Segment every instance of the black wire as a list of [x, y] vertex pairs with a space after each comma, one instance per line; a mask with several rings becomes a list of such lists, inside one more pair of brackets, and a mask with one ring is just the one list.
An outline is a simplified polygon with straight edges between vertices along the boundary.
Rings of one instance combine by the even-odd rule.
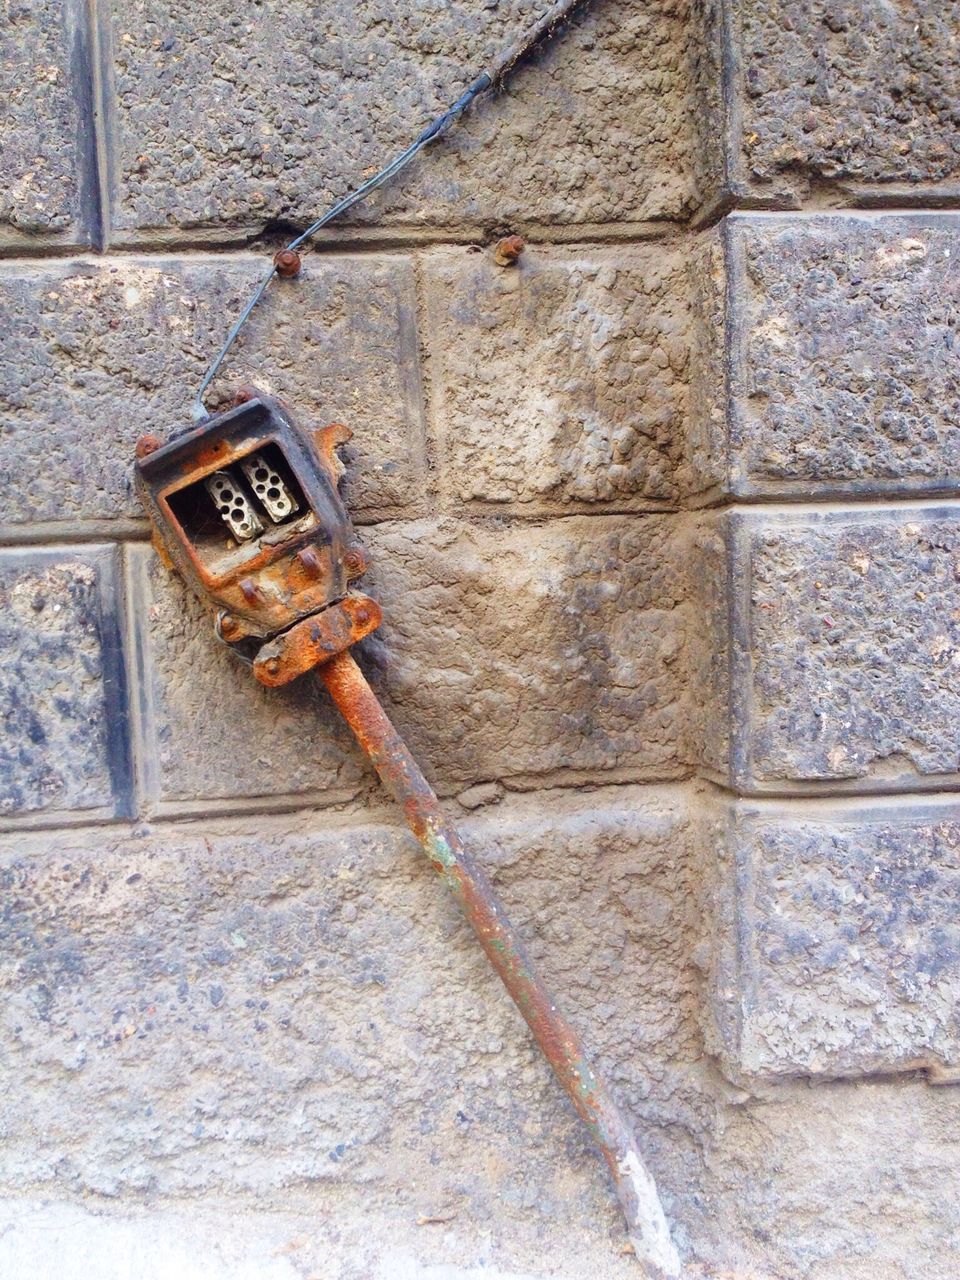
[[[327, 224], [351, 208], [406, 167], [425, 147], [438, 138], [449, 128], [481, 93], [501, 83], [519, 61], [543, 39], [553, 35], [559, 26], [583, 0], [557, 0], [526, 35], [503, 53], [488, 69], [481, 74], [453, 104], [424, 129], [410, 146], [375, 175], [336, 203], [304, 231], [286, 245], [285, 249], [295, 251]], [[208, 416], [204, 403], [204, 397], [248, 319], [278, 273], [272, 265], [270, 271], [258, 285], [252, 296], [231, 328], [221, 348], [209, 366], [200, 384], [193, 406], [193, 417], [197, 422]]]

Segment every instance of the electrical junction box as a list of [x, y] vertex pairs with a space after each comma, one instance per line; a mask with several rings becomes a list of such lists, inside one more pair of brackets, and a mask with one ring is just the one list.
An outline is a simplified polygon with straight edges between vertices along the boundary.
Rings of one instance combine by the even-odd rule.
[[381, 623], [381, 611], [375, 601], [349, 588], [368, 565], [337, 489], [343, 469], [335, 450], [350, 438], [350, 429], [336, 424], [312, 432], [301, 429], [280, 401], [257, 392], [245, 392], [236, 405], [162, 444], [152, 436], [142, 437], [137, 447], [136, 482], [154, 530], [154, 542], [163, 560], [218, 610], [217, 630], [220, 637], [243, 653], [253, 648], [253, 673], [266, 685], [283, 684], [363, 638]]

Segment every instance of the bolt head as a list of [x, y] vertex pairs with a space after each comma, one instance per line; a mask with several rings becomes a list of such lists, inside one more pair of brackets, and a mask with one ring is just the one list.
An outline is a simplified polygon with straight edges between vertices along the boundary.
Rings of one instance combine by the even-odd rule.
[[306, 546], [299, 551], [296, 558], [306, 575], [312, 578], [316, 578], [320, 576], [323, 566], [317, 549], [313, 546]]
[[280, 662], [278, 658], [270, 658], [265, 664], [265, 670], [267, 674], [273, 677], [277, 676], [280, 672], [281, 666]]
[[226, 638], [236, 635], [240, 630], [240, 623], [232, 614], [224, 614], [220, 621], [221, 634]]
[[273, 261], [277, 274], [283, 278], [292, 278], [298, 276], [302, 267], [302, 261], [299, 253], [291, 249], [282, 249], [275, 254]]
[[343, 562], [349, 576], [354, 577], [360, 576], [366, 571], [367, 565], [367, 560], [364, 551], [360, 548], [355, 547], [349, 549], [344, 553]]
[[499, 240], [495, 246], [493, 252], [494, 261], [501, 266], [507, 266], [515, 264], [525, 247], [525, 241], [518, 235], [510, 235]]
[[161, 440], [156, 435], [150, 434], [145, 434], [138, 439], [135, 448], [135, 454], [138, 459], [142, 459], [157, 451], [161, 446]]

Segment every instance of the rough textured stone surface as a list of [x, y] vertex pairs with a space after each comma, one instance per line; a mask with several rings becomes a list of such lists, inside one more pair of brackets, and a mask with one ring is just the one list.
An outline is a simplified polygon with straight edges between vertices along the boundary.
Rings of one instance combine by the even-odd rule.
[[724, 1280], [938, 1280], [960, 1271], [960, 1176], [956, 1156], [960, 1120], [955, 1091], [904, 1080], [780, 1088], [763, 1099], [727, 1108], [722, 1133], [706, 1159], [712, 1200], [731, 1259]]
[[[463, 2], [415, 7], [374, 0], [351, 6], [267, 1], [247, 13], [227, 0], [199, 7], [174, 0], [139, 0], [114, 6], [119, 188], [114, 217], [120, 235], [139, 229], [222, 227], [280, 222], [305, 224], [407, 146], [431, 119], [455, 100], [488, 60], [536, 21], [548, 4], [513, 0], [485, 7]], [[398, 221], [414, 225], [495, 224], [516, 219], [568, 223], [681, 216], [692, 204], [693, 105], [687, 55], [695, 34], [684, 0], [602, 0], [576, 19], [566, 35], [512, 79], [505, 93], [483, 100], [455, 131], [355, 215], [365, 221]]]
[[[490, 1232], [486, 1248], [503, 1249], [523, 1219], [616, 1260], [624, 1238], [602, 1164], [457, 910], [404, 828], [370, 824], [225, 827], [210, 822], [147, 833], [67, 833], [57, 841], [20, 841], [2, 850], [6, 943], [1, 956], [3, 1069], [14, 1074], [2, 1092], [1, 1186], [71, 1196], [251, 1196], [259, 1209], [301, 1210], [326, 1223], [344, 1196], [370, 1214], [437, 1217]], [[540, 963], [635, 1118], [668, 1203], [689, 1223], [702, 1212], [689, 1190], [698, 1163], [693, 1135], [712, 1112], [697, 1072], [696, 972], [688, 959], [696, 934], [697, 830], [678, 791], [621, 791], [613, 795], [531, 797], [464, 825]], [[518, 1232], [529, 1257], [535, 1244], [528, 1227]], [[622, 1001], [633, 1010], [627, 1026], [614, 1013]]]
[[144, 733], [142, 786], [148, 802], [182, 806], [193, 801], [228, 800], [236, 804], [262, 805], [264, 797], [288, 795], [330, 804], [357, 794], [368, 775], [360, 751], [317, 680], [311, 676], [278, 690], [266, 690], [214, 635], [214, 613], [164, 568], [151, 548], [139, 547], [131, 550], [133, 608], [140, 622], [138, 684], [142, 696]]
[[438, 385], [435, 412], [451, 504], [470, 502], [509, 504], [525, 510], [589, 506], [606, 502], [623, 507], [675, 504], [689, 480], [686, 419], [690, 319], [689, 286], [684, 255], [650, 248], [576, 251], [526, 249], [515, 268], [497, 267], [491, 256], [458, 249], [430, 255], [427, 273], [431, 337], [431, 375]]
[[123, 663], [120, 656], [114, 573], [115, 553], [108, 548], [60, 549], [0, 551], [0, 692], [2, 731], [0, 738], [0, 821], [28, 814], [66, 815], [66, 811], [126, 811], [129, 773]]
[[[373, 682], [431, 780], [446, 793], [495, 779], [613, 778], [671, 778], [687, 770], [691, 662], [700, 658], [700, 616], [684, 563], [690, 543], [668, 517], [638, 521], [583, 518], [541, 528], [535, 541], [525, 528], [432, 521], [382, 525], [363, 531], [373, 566], [366, 585], [384, 606], [385, 626], [362, 647]], [[143, 550], [144, 569], [150, 578], [136, 612], [143, 619], [148, 707], [157, 736], [148, 735], [147, 759], [157, 752], [158, 773], [147, 789], [163, 801], [226, 797], [244, 798], [328, 791], [331, 802], [356, 791], [370, 771], [310, 675], [280, 693], [265, 690], [213, 637], [211, 616]]]
[[812, 490], [863, 492], [943, 490], [956, 489], [956, 459], [960, 447], [960, 383], [956, 346], [960, 315], [960, 216], [949, 214], [865, 217], [829, 216], [803, 221], [738, 216], [727, 221], [731, 275], [731, 484], [735, 493], [806, 493]]
[[[953, 1090], [933, 1090], [915, 1082], [889, 1081], [816, 1087], [782, 1087], [763, 1100], [725, 1108], [723, 1129], [704, 1154], [703, 1185], [722, 1244], [713, 1263], [685, 1262], [684, 1280], [941, 1280], [960, 1268], [960, 1180], [957, 1170], [958, 1115]], [[0, 1263], [9, 1274], [79, 1280], [127, 1280], [131, 1273], [145, 1280], [296, 1280], [306, 1275], [338, 1280], [637, 1280], [637, 1259], [617, 1253], [601, 1222], [547, 1221], [535, 1212], [511, 1213], [502, 1206], [482, 1224], [461, 1213], [430, 1224], [392, 1205], [327, 1200], [324, 1211], [260, 1212], [216, 1196], [188, 1204], [137, 1206], [87, 1200], [83, 1205], [34, 1197], [0, 1202]]]
[[[359, 657], [624, 1104], [658, 1180], [689, 1280], [946, 1280], [960, 1273], [958, 1096], [929, 1085], [958, 1071], [960, 769], [956, 326], [958, 216], [929, 209], [959, 207], [955, 2], [591, 0], [559, 40], [306, 259], [302, 280], [273, 288], [232, 358], [211, 407], [251, 380], [286, 398], [305, 423], [350, 423], [346, 495], [372, 559], [367, 588], [384, 602], [387, 623]], [[0, 750], [0, 1113], [0, 1275], [45, 1280], [626, 1280], [636, 1269], [605, 1171], [518, 1017], [346, 730], [311, 680], [268, 693], [214, 640], [211, 616], [152, 561], [130, 482], [134, 439], [183, 427], [203, 369], [266, 267], [270, 250], [215, 253], [213, 245], [278, 242], [407, 142], [549, 0], [389, 0], [25, 3], [7, 13], [0, 77], [13, 78], [0, 165], [0, 322], [7, 365], [0, 382], [0, 613], [7, 733]], [[495, 269], [483, 246], [515, 229], [529, 242], [516, 270]], [[782, 501], [858, 497], [862, 505], [711, 509], [729, 496]], [[97, 231], [104, 213], [113, 252], [69, 262], [66, 247]], [[857, 217], [828, 210], [898, 202], [899, 214]]]
[[736, 895], [725, 914], [731, 953], [721, 960], [715, 980], [715, 996], [725, 1057], [733, 1073], [769, 1077], [797, 1075], [834, 1077], [925, 1068], [941, 1078], [960, 1076], [960, 1021], [956, 1015], [960, 989], [960, 805], [939, 802], [911, 810], [888, 804], [855, 811], [835, 804], [757, 811], [742, 803], [728, 833], [729, 851], [723, 854], [727, 891]]
[[695, 618], [689, 652], [688, 734], [692, 761], [709, 775], [728, 781], [734, 732], [731, 711], [730, 631], [729, 604], [731, 586], [729, 528], [723, 519], [707, 517], [692, 524], [687, 535], [687, 566]]
[[693, 161], [695, 184], [699, 199], [695, 218], [709, 216], [726, 196], [726, 168], [729, 132], [726, 124], [724, 96], [727, 91], [725, 80], [725, 65], [729, 57], [729, 43], [724, 29], [726, 0], [690, 0], [695, 32], [690, 63], [690, 75], [696, 114], [696, 138]]
[[[0, 411], [7, 423], [0, 441], [0, 479], [5, 487], [4, 524], [141, 516], [132, 488], [132, 460], [135, 441], [146, 430], [164, 436], [191, 423], [190, 406], [206, 365], [263, 273], [263, 259], [241, 256], [212, 259], [63, 263], [44, 267], [8, 265], [0, 273], [0, 318], [6, 338], [6, 359], [0, 391]], [[387, 512], [416, 503], [423, 469], [423, 432], [420, 408], [412, 270], [406, 259], [373, 255], [362, 258], [312, 258], [299, 281], [276, 283], [252, 321], [216, 388], [222, 393], [252, 381], [288, 399], [305, 423], [345, 422], [357, 431], [347, 497], [355, 513]]]
[[366, 644], [375, 683], [418, 758], [444, 789], [497, 778], [523, 780], [675, 777], [684, 771], [692, 749], [688, 740], [691, 656], [701, 622], [688, 571], [690, 537], [671, 517], [582, 517], [531, 527], [434, 521], [378, 526], [364, 537], [372, 554], [371, 585], [384, 606], [385, 626]]
[[[957, 1169], [958, 1116], [954, 1091], [901, 1080], [777, 1088], [764, 1099], [726, 1106], [720, 1131], [703, 1153], [703, 1197], [720, 1240], [712, 1262], [699, 1265], [688, 1256], [683, 1280], [941, 1280], [960, 1268], [960, 1180]], [[320, 1209], [284, 1204], [285, 1212], [259, 1212], [247, 1203], [216, 1196], [168, 1207], [86, 1199], [83, 1205], [34, 1197], [0, 1201], [0, 1264], [11, 1274], [79, 1280], [127, 1280], [131, 1272], [146, 1280], [298, 1280], [305, 1275], [341, 1280], [636, 1280], [637, 1261], [616, 1251], [618, 1236], [607, 1233], [607, 1219], [549, 1218], [500, 1203], [482, 1222], [463, 1212], [427, 1217], [364, 1195], [335, 1197], [325, 1184]], [[518, 1143], [514, 1133], [503, 1147], [508, 1154]]]
[[79, 244], [86, 241], [81, 195], [85, 180], [90, 181], [88, 158], [86, 179], [82, 166], [92, 127], [85, 114], [88, 70], [84, 28], [84, 6], [79, 0], [53, 5], [40, 0], [18, 0], [5, 8], [0, 41], [0, 100], [4, 105], [2, 118], [3, 144], [0, 163], [0, 244], [29, 244], [29, 236], [51, 236]]
[[857, 779], [866, 787], [909, 788], [955, 779], [960, 763], [960, 697], [956, 675], [960, 662], [957, 583], [960, 572], [960, 523], [953, 507], [832, 513], [818, 518], [754, 515], [735, 517], [734, 724], [734, 776], [742, 787], [770, 787], [813, 782], [836, 784]]
[[[483, 1224], [464, 1221], [464, 1215], [416, 1216], [390, 1205], [327, 1203], [321, 1216], [307, 1211], [266, 1213], [218, 1198], [198, 1204], [153, 1208], [31, 1199], [0, 1202], [0, 1265], [8, 1275], [71, 1280], [207, 1280], [419, 1280], [637, 1280], [636, 1257], [616, 1250], [603, 1223], [545, 1223], [534, 1213], [511, 1216], [506, 1230], [500, 1230], [501, 1209]], [[690, 1271], [691, 1280], [710, 1273]]]
[[740, 120], [738, 168], [745, 179], [772, 193], [802, 194], [820, 179], [842, 179], [857, 183], [932, 184], [960, 180], [959, 105], [957, 94], [956, 55], [960, 21], [960, 6], [953, 0], [940, 4], [911, 0], [895, 5], [857, 3], [853, 0], [821, 0], [804, 4], [791, 0], [748, 0], [735, 8]]
[[691, 344], [687, 417], [687, 465], [689, 469], [688, 496], [695, 505], [724, 492], [728, 484], [729, 390], [727, 340], [730, 302], [728, 291], [729, 265], [722, 230], [712, 228], [689, 241], [685, 253], [690, 284], [691, 312]]

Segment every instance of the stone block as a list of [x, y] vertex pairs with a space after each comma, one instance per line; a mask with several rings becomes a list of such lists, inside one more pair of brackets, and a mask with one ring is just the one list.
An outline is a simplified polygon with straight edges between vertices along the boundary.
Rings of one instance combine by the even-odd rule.
[[92, 222], [97, 216], [91, 109], [90, 61], [86, 6], [77, 0], [55, 5], [38, 0], [22, 0], [6, 9], [0, 39], [0, 97], [4, 101], [3, 146], [0, 155], [0, 248], [27, 249], [38, 242], [88, 244]]
[[960, 216], [949, 214], [858, 216], [835, 215], [801, 219], [736, 215], [726, 219], [729, 280], [730, 424], [730, 487], [735, 494], [879, 493], [957, 491], [955, 462], [960, 446], [960, 385], [955, 346], [960, 317]]
[[[702, 1154], [701, 1192], [670, 1205], [675, 1235], [684, 1236], [684, 1280], [866, 1280], [938, 1280], [960, 1271], [960, 1182], [955, 1155], [960, 1129], [953, 1090], [929, 1088], [922, 1080], [887, 1079], [823, 1084], [783, 1083], [763, 1096], [730, 1104]], [[0, 1267], [4, 1274], [79, 1280], [171, 1280], [301, 1280], [304, 1274], [339, 1280], [490, 1280], [636, 1280], [637, 1264], [603, 1210], [590, 1221], [580, 1217], [572, 1200], [562, 1218], [554, 1218], [550, 1201], [522, 1212], [506, 1201], [482, 1219], [444, 1207], [414, 1216], [406, 1205], [373, 1201], [368, 1184], [354, 1199], [321, 1183], [306, 1206], [293, 1196], [282, 1211], [267, 1211], [220, 1196], [133, 1205], [91, 1198], [81, 1203], [35, 1194], [0, 1200]], [[492, 1170], [524, 1146], [514, 1134]], [[694, 1221], [698, 1201], [710, 1207], [708, 1228]], [[561, 1151], [558, 1166], [571, 1159]]]
[[902, 195], [918, 189], [940, 186], [955, 192], [960, 186], [960, 150], [957, 143], [958, 93], [955, 60], [960, 14], [956, 3], [930, 4], [923, 0], [908, 0], [898, 5], [863, 5], [851, 0], [823, 0], [802, 4], [792, 0], [749, 0], [737, 6], [729, 30], [731, 79], [729, 166], [734, 192], [794, 203], [827, 181], [858, 188], [877, 183]]
[[[0, 1094], [4, 1139], [0, 1185], [7, 1194], [31, 1187], [72, 1197], [247, 1199], [260, 1210], [334, 1212], [338, 1203], [370, 1214], [455, 1216], [509, 1239], [513, 1224], [536, 1214], [541, 1222], [621, 1240], [623, 1230], [601, 1161], [454, 903], [404, 828], [374, 820], [327, 822], [299, 818], [244, 826], [236, 821], [64, 834], [56, 840], [9, 840], [0, 853], [8, 935], [0, 959], [2, 1061], [19, 1083]], [[699, 1041], [690, 952], [697, 934], [698, 829], [679, 790], [522, 798], [488, 811], [463, 826], [546, 974], [636, 1121], [655, 1171], [675, 1195], [685, 1194], [698, 1162], [683, 1128], [710, 1107], [689, 1063]], [[612, 1014], [621, 1002], [633, 1012], [627, 1025]]]
[[728, 329], [731, 325], [728, 280], [730, 269], [722, 231], [730, 220], [688, 239], [685, 254], [687, 258], [691, 312], [689, 388], [687, 407], [686, 460], [689, 469], [688, 496], [701, 504], [711, 497], [721, 497], [729, 488], [729, 357], [727, 347]]
[[[534, 22], [545, 6], [509, 0], [484, 8], [462, 1], [423, 10], [380, 0], [318, 8], [304, 0], [267, 0], [253, 13], [238, 13], [230, 0], [199, 6], [168, 0], [125, 0], [114, 5], [114, 69], [117, 109], [115, 232], [120, 238], [282, 225], [305, 225], [404, 149], [433, 118], [452, 103], [488, 62]], [[404, 176], [350, 215], [361, 223], [487, 227], [508, 222], [577, 224], [684, 216], [693, 201], [694, 110], [688, 63], [697, 35], [686, 5], [675, 0], [593, 4], [498, 93], [477, 103], [458, 127], [419, 158]]]
[[731, 777], [741, 790], [823, 789], [910, 790], [956, 784], [960, 770], [960, 697], [956, 677], [960, 659], [957, 583], [960, 578], [960, 520], [953, 506], [826, 511], [818, 515], [745, 513], [731, 517], [732, 616]]
[[367, 778], [365, 763], [351, 735], [314, 676], [277, 690], [267, 690], [254, 679], [251, 670], [214, 637], [214, 612], [162, 566], [152, 548], [131, 547], [131, 595], [135, 615], [139, 620], [137, 684], [143, 702], [142, 787], [148, 804], [204, 810], [212, 801], [254, 808], [277, 796], [301, 796], [301, 802], [339, 803], [357, 794]]
[[706, 220], [722, 205], [727, 203], [729, 129], [726, 122], [725, 103], [729, 94], [727, 65], [730, 59], [730, 41], [725, 29], [729, 15], [727, 0], [692, 0], [691, 13], [696, 32], [690, 57], [690, 75], [695, 115], [696, 138], [693, 165], [699, 207], [694, 216], [699, 220]]
[[689, 688], [689, 726], [690, 760], [707, 773], [728, 781], [732, 746], [734, 739], [730, 709], [731, 674], [730, 669], [731, 644], [729, 611], [731, 580], [729, 527], [726, 521], [709, 517], [694, 522], [688, 532], [685, 545], [694, 621], [687, 657]]
[[304, 1275], [334, 1280], [460, 1280], [636, 1280], [637, 1261], [611, 1233], [603, 1216], [591, 1223], [576, 1221], [544, 1221], [541, 1211], [510, 1215], [502, 1206], [482, 1223], [442, 1210], [414, 1215], [394, 1206], [334, 1203], [328, 1192], [319, 1211], [308, 1208], [264, 1213], [249, 1205], [240, 1218], [226, 1199], [138, 1208], [73, 1203], [67, 1200], [31, 1198], [0, 1201], [0, 1267], [6, 1275], [82, 1280], [166, 1280], [301, 1280]]
[[725, 1280], [870, 1280], [935, 1280], [960, 1272], [960, 1179], [955, 1152], [960, 1133], [955, 1091], [929, 1088], [923, 1080], [902, 1078], [781, 1084], [757, 1097], [726, 1107], [718, 1135], [705, 1154], [711, 1205], [716, 1218], [719, 1256], [728, 1259]]
[[81, 813], [94, 818], [130, 813], [130, 773], [124, 664], [121, 652], [115, 568], [116, 553], [107, 547], [67, 548], [0, 550], [0, 703], [3, 709], [3, 734], [0, 743], [0, 824], [17, 819], [67, 821]]
[[[360, 647], [371, 679], [425, 771], [440, 791], [451, 795], [478, 783], [511, 778], [517, 785], [542, 785], [545, 779], [647, 780], [676, 778], [688, 770], [692, 718], [690, 676], [704, 627], [689, 577], [690, 543], [669, 517], [628, 518], [580, 517], [542, 527], [533, 540], [527, 527], [434, 520], [373, 526], [362, 532], [373, 566], [364, 587], [383, 603], [384, 627]], [[147, 792], [162, 803], [227, 798], [246, 806], [251, 797], [310, 794], [316, 800], [341, 801], [371, 779], [362, 757], [310, 675], [282, 692], [265, 691], [213, 636], [213, 617], [144, 550], [138, 554], [136, 609], [144, 631], [142, 667], [148, 687], [146, 759], [159, 761]]]
[[[0, 444], [0, 476], [6, 493], [4, 524], [20, 527], [29, 522], [121, 521], [142, 515], [132, 487], [133, 448], [145, 430], [162, 436], [191, 424], [190, 407], [203, 372], [264, 271], [263, 259], [238, 255], [216, 259], [80, 262], [4, 266], [0, 272], [0, 312], [7, 345], [0, 411], [6, 421]], [[305, 423], [347, 422], [357, 432], [345, 494], [355, 514], [387, 513], [417, 503], [423, 479], [424, 454], [411, 265], [404, 258], [375, 256], [313, 258], [298, 281], [277, 281], [248, 326], [218, 385], [223, 394], [251, 381], [283, 397]]]
[[529, 512], [590, 509], [605, 504], [634, 508], [675, 505], [690, 482], [691, 463], [686, 445], [690, 331], [690, 287], [684, 254], [657, 246], [635, 248], [572, 250], [526, 248], [516, 267], [505, 269], [466, 248], [442, 251], [428, 256], [427, 285], [431, 371], [437, 387], [435, 411], [448, 505], [458, 510], [467, 502]]
[[714, 997], [724, 1057], [734, 1074], [774, 1078], [792, 1076], [835, 1078], [927, 1068], [933, 1079], [960, 1079], [960, 924], [960, 804], [954, 798], [906, 806], [901, 801], [875, 802], [872, 808], [841, 804], [737, 806], [722, 857], [725, 905], [720, 936], [727, 941], [715, 974]]
[[394, 719], [433, 780], [444, 791], [494, 779], [539, 786], [549, 780], [665, 780], [685, 773], [691, 750], [691, 667], [703, 624], [690, 580], [691, 539], [671, 516], [637, 518], [583, 516], [539, 526], [461, 523], [450, 520], [378, 525], [364, 533], [373, 564], [369, 581], [384, 607], [384, 626], [367, 645], [372, 677]]

